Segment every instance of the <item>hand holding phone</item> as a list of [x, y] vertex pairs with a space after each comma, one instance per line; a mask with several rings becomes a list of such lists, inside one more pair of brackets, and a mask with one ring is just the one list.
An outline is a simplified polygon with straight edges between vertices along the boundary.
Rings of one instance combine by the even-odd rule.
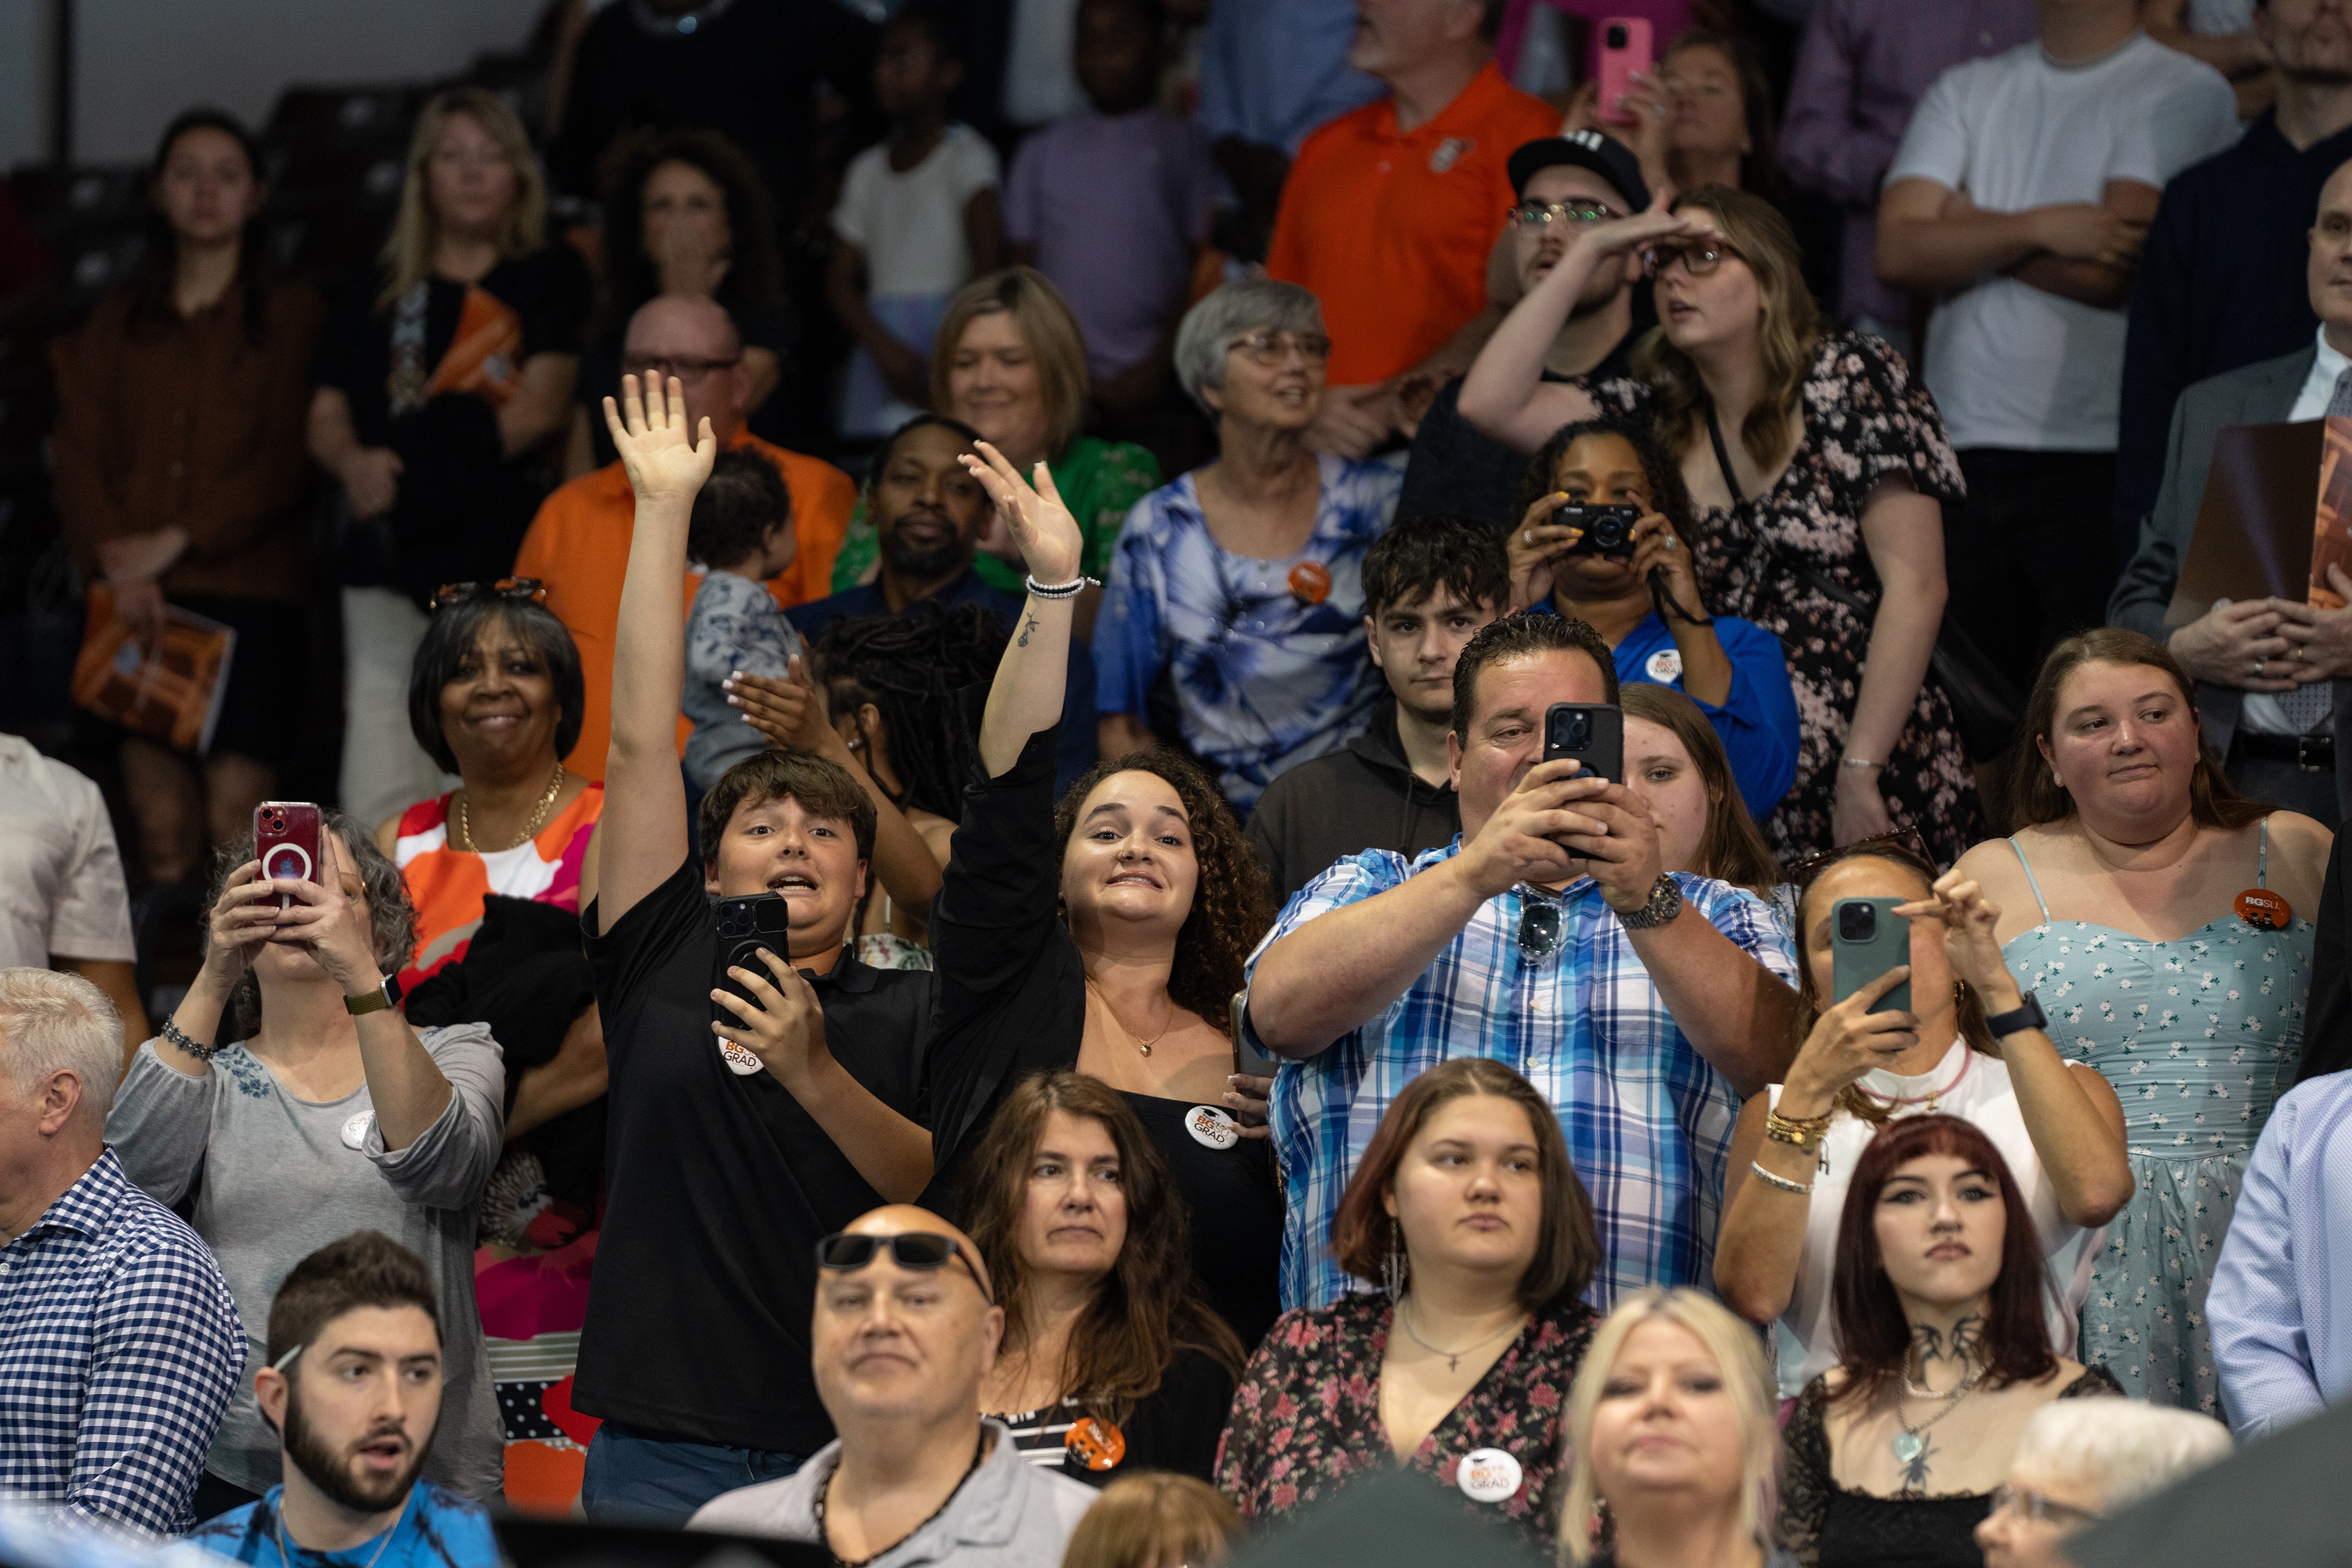
[[[1833, 972], [1832, 1004], [1841, 1003], [1895, 967], [1910, 963], [1911, 923], [1900, 912], [1907, 901], [1898, 897], [1847, 898], [1836, 900], [1831, 912]], [[1910, 1012], [1913, 998], [1907, 977], [1878, 1000], [1873, 1012]]]
[[1570, 759], [1579, 763], [1578, 778], [1597, 777], [1612, 784], [1623, 781], [1623, 715], [1621, 708], [1607, 704], [1551, 703], [1546, 712], [1542, 762]]
[[[320, 808], [312, 803], [270, 801], [255, 808], [255, 843], [259, 879], [320, 882], [320, 847], [321, 818]], [[281, 910], [292, 909], [297, 900], [289, 895], [277, 894], [274, 906]]]
[[1651, 21], [1640, 17], [1618, 16], [1601, 18], [1596, 27], [1598, 37], [1598, 112], [1604, 121], [1623, 126], [1636, 123], [1639, 115], [1624, 102], [1625, 96], [1635, 85], [1635, 77], [1645, 76], [1653, 69], [1653, 36]]

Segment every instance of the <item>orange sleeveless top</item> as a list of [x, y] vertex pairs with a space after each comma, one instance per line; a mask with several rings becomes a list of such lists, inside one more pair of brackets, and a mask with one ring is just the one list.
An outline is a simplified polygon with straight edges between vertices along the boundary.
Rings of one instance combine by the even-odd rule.
[[602, 784], [591, 784], [571, 805], [547, 823], [534, 837], [510, 849], [490, 853], [458, 850], [448, 844], [448, 825], [453, 794], [413, 805], [399, 819], [394, 855], [418, 913], [417, 948], [397, 978], [404, 990], [410, 989], [446, 964], [462, 959], [482, 918], [485, 896], [491, 894], [530, 900], [577, 911], [583, 861], [604, 800]]

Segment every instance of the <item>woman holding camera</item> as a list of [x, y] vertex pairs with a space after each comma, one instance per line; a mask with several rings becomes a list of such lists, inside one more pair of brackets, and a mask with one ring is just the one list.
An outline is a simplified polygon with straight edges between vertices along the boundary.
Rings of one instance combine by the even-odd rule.
[[[2095, 1070], [2062, 1060], [2037, 1013], [2027, 1010], [1993, 934], [2001, 911], [1958, 871], [1939, 878], [1913, 844], [1886, 837], [1848, 847], [1798, 872], [1801, 956], [1797, 1028], [1802, 1041], [1787, 1079], [1748, 1100], [1735, 1130], [1715, 1268], [1716, 1287], [1727, 1305], [1759, 1325], [1780, 1320], [1803, 1352], [1780, 1358], [1780, 1394], [1790, 1399], [1840, 1361], [1831, 1299], [1841, 1214], [1862, 1152], [1890, 1121], [1938, 1112], [1974, 1123], [1993, 1142], [2029, 1205], [2048, 1275], [2048, 1343], [2071, 1354], [2102, 1228], [2130, 1197], [2134, 1181], [2125, 1154], [2123, 1113], [2114, 1090]], [[1834, 1005], [1836, 940], [1867, 939], [1876, 920], [1907, 920], [1909, 963], [1895, 966]], [[1902, 984], [1910, 986], [1909, 1009], [1881, 1005]]]
[[[1777, 637], [1748, 621], [1706, 614], [1687, 546], [1689, 499], [1680, 475], [1643, 426], [1601, 419], [1565, 426], [1529, 460], [1515, 510], [1522, 522], [1507, 542], [1514, 612], [1539, 605], [1591, 625], [1612, 649], [1621, 684], [1649, 683], [1675, 688], [1698, 704], [1722, 742], [1749, 813], [1759, 819], [1769, 817], [1794, 779], [1800, 720], [1784, 655]], [[1580, 510], [1576, 525], [1557, 520], [1562, 509], [1612, 509], [1597, 517]]]

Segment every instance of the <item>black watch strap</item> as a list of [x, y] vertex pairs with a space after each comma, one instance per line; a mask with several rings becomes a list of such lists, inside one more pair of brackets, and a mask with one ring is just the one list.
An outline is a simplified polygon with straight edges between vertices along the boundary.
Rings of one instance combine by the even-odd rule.
[[1986, 1021], [1989, 1031], [1996, 1039], [2030, 1028], [2039, 1029], [2046, 1027], [2047, 1020], [2034, 993], [2029, 990], [2023, 994], [2021, 1005], [2017, 1008], [1997, 1015], [1989, 1016]]

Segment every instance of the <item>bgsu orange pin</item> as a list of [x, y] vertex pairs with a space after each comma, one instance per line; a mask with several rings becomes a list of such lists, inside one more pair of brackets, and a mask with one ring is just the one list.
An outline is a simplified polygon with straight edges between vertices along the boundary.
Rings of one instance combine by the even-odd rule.
[[1309, 607], [1319, 605], [1327, 600], [1331, 591], [1332, 580], [1328, 568], [1318, 562], [1304, 561], [1294, 566], [1287, 575], [1287, 584], [1292, 596]]
[[2235, 899], [2236, 912], [2250, 925], [2259, 930], [2284, 931], [2293, 918], [2290, 905], [2278, 892], [2263, 888], [2244, 889]]
[[1111, 1470], [1121, 1462], [1127, 1451], [1123, 1434], [1117, 1426], [1095, 1416], [1085, 1416], [1074, 1425], [1066, 1437], [1066, 1452], [1089, 1470], [1098, 1472]]

